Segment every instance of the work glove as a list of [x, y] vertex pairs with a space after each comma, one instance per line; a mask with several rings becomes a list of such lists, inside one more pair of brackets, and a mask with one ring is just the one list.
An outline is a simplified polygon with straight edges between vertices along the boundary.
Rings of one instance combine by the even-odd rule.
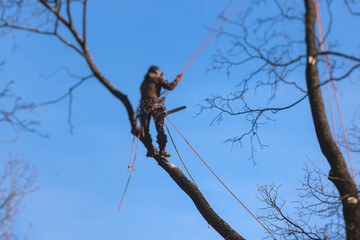
[[183, 74], [179, 74], [179, 76], [178, 74], [175, 80], [178, 82], [181, 81], [181, 80], [183, 76]]

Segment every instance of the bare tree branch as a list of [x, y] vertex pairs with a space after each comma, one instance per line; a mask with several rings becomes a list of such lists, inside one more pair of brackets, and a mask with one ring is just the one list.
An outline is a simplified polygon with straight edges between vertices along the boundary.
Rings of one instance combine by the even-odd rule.
[[86, 23], [87, 19], [86, 21], [87, 5], [87, 0], [84, 0], [83, 7], [83, 40], [85, 45], [86, 43]]
[[[32, 110], [33, 103], [24, 103], [21, 97], [16, 95], [11, 92], [11, 87], [16, 83], [13, 81], [9, 81], [4, 87], [0, 93], [0, 101], [8, 103], [1, 106], [3, 106], [0, 110], [0, 123], [4, 123], [9, 124], [12, 129], [16, 132], [21, 131], [25, 131], [29, 132], [34, 133], [43, 137], [47, 137], [47, 135], [40, 132], [36, 129], [40, 124], [40, 122], [32, 120], [27, 120], [23, 115], [24, 112], [31, 112]], [[7, 140], [2, 140], [5, 141]]]
[[[281, 185], [271, 185], [259, 186], [258, 190], [260, 194], [260, 200], [267, 205], [262, 209], [267, 212], [261, 217], [279, 238], [288, 239], [316, 239], [320, 240], [331, 239], [337, 240], [344, 239], [344, 224], [341, 217], [341, 201], [334, 187], [323, 183], [323, 178], [322, 173], [318, 170], [311, 170], [306, 166], [304, 169], [305, 175], [300, 187], [297, 189], [298, 193], [298, 200], [292, 202], [293, 208], [297, 211], [290, 217], [284, 209], [289, 209], [285, 206], [286, 200], [279, 200], [279, 190]], [[316, 223], [325, 218], [328, 223], [320, 227]]]
[[354, 8], [356, 3], [355, 4], [354, 0], [351, 0], [351, 4], [349, 1], [350, 0], [344, 0], [344, 2], [346, 5], [348, 10], [351, 14], [356, 16], [360, 16], [360, 10], [356, 11], [352, 9]]

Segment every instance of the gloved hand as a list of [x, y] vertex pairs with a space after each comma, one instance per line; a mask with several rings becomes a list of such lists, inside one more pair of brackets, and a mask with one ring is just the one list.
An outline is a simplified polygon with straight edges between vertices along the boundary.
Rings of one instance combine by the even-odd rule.
[[179, 82], [179, 80], [180, 82], [183, 76], [183, 74], [179, 74], [179, 76], [178, 74], [175, 80]]

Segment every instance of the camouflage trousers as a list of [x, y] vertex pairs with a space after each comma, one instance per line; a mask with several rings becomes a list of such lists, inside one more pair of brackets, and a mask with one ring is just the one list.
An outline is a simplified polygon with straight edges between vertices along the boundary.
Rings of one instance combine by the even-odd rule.
[[166, 148], [167, 138], [164, 131], [164, 116], [161, 116], [164, 111], [166, 111], [163, 100], [160, 100], [152, 98], [141, 99], [140, 106], [140, 115], [141, 129], [142, 135], [144, 139], [145, 144], [151, 147], [152, 143], [152, 138], [150, 132], [150, 123], [151, 117], [153, 117], [156, 129], [158, 134], [157, 137], [157, 142], [159, 146], [160, 151]]

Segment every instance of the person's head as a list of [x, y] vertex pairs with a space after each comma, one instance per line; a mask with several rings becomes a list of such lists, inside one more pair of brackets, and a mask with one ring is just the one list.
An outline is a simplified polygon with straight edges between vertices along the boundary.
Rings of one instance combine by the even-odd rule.
[[149, 68], [148, 73], [154, 73], [159, 76], [163, 76], [163, 72], [162, 71], [158, 66], [153, 65]]

